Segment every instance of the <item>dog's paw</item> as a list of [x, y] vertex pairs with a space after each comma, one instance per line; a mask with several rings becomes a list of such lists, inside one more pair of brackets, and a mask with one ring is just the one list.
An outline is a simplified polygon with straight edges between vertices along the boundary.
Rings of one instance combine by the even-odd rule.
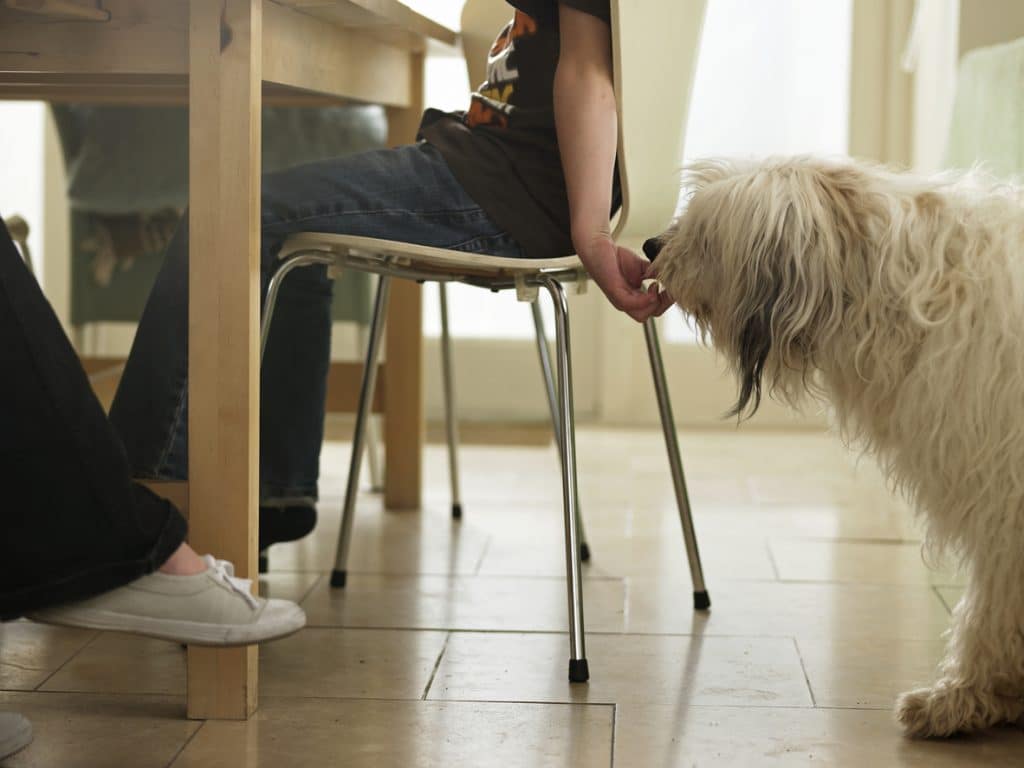
[[908, 736], [916, 738], [924, 738], [948, 735], [952, 732], [936, 728], [934, 707], [930, 703], [933, 693], [931, 689], [923, 688], [901, 694], [898, 698], [896, 704], [896, 717]]
[[977, 731], [1015, 718], [1007, 708], [1007, 700], [991, 693], [984, 693], [968, 687], [954, 686], [937, 686], [932, 688], [921, 688], [899, 695], [896, 706], [896, 716], [908, 736], [916, 738], [946, 738], [956, 733]]

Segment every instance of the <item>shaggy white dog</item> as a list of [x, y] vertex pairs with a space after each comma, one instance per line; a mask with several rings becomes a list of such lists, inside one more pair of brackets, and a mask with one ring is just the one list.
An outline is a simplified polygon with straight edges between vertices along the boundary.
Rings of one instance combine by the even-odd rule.
[[954, 611], [947, 650], [933, 686], [901, 694], [896, 707], [898, 719], [911, 736], [945, 736], [1018, 719], [1024, 712], [1024, 203], [1020, 189], [996, 184], [976, 174], [928, 179], [866, 166], [799, 158], [756, 163], [701, 161], [686, 172], [685, 183], [692, 193], [687, 209], [668, 231], [645, 246], [661, 283], [729, 361], [741, 382], [734, 414], [756, 411], [763, 388], [792, 404], [806, 394], [829, 401], [843, 436], [876, 455], [893, 483], [909, 496], [927, 523], [926, 548], [931, 560], [947, 553], [959, 560], [968, 576], [967, 592]]

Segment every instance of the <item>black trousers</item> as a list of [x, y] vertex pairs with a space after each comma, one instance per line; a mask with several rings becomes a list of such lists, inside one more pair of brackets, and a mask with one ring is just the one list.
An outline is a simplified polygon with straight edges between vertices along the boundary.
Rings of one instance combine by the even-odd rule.
[[48, 605], [84, 598], [118, 587], [160, 567], [182, 543], [188, 530], [184, 519], [172, 505], [131, 480], [126, 454], [95, 397], [77, 357], [52, 310], [0, 220], [0, 620], [9, 620]]

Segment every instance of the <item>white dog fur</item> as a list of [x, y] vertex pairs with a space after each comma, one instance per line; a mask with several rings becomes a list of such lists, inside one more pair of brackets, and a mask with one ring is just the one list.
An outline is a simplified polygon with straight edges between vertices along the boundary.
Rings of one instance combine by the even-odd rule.
[[842, 436], [876, 455], [894, 485], [909, 496], [926, 523], [926, 553], [933, 562], [946, 554], [959, 560], [969, 578], [966, 593], [955, 609], [946, 652], [932, 686], [901, 694], [896, 705], [897, 717], [910, 736], [940, 737], [1016, 720], [1024, 713], [1024, 202], [1019, 188], [997, 184], [978, 173], [925, 179], [862, 165], [798, 158], [755, 163], [705, 161], [688, 168], [683, 182], [692, 194], [684, 213], [657, 242], [656, 272], [668, 291], [729, 362], [741, 381], [735, 415], [757, 409], [763, 389], [793, 404], [806, 394], [830, 402]]

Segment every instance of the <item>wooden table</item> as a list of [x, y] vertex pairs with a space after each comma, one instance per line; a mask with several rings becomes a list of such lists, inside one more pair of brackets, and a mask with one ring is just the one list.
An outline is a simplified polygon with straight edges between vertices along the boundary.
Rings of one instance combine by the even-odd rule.
[[[455, 43], [455, 34], [393, 0], [101, 0], [0, 0], [0, 98], [147, 103], [188, 102], [190, 109], [190, 146], [189, 483], [187, 489], [167, 489], [188, 512], [192, 547], [233, 561], [240, 576], [256, 577], [257, 555], [259, 361], [258, 356], [261, 108], [264, 98], [285, 103], [324, 103], [326, 99], [378, 103], [388, 107], [391, 145], [412, 141], [422, 108], [423, 63], [426, 38]], [[417, 284], [393, 285], [387, 337], [390, 369], [384, 379], [388, 461], [386, 499], [389, 506], [406, 508], [419, 506], [423, 431], [421, 299]], [[218, 649], [188, 648], [188, 715], [195, 718], [247, 718], [257, 707], [257, 648]], [[36, 12], [12, 11], [10, 7], [30, 7]]]

